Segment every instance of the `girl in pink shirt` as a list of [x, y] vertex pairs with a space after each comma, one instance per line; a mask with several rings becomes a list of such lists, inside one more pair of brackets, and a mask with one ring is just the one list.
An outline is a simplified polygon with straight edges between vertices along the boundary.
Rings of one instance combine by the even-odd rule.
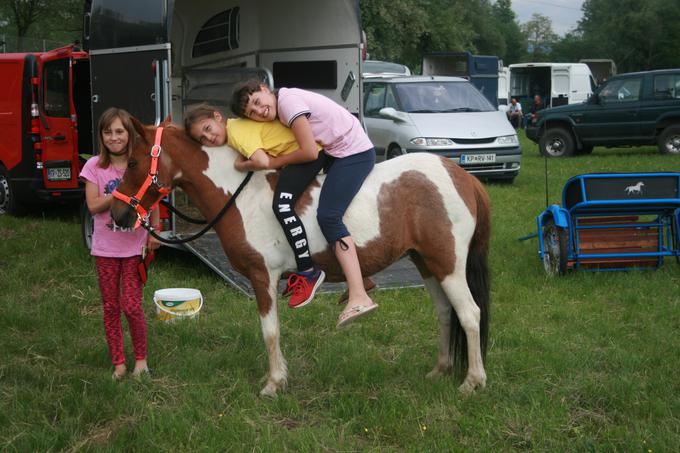
[[280, 168], [287, 165], [311, 161], [317, 158], [317, 143], [322, 145], [331, 162], [326, 167], [326, 177], [320, 194], [317, 218], [321, 230], [334, 252], [344, 272], [348, 287], [349, 295], [347, 306], [338, 319], [337, 327], [341, 328], [378, 307], [365, 292], [355, 245], [342, 219], [346, 210], [375, 164], [375, 151], [373, 145], [357, 119], [344, 108], [327, 97], [310, 91], [293, 88], [283, 88], [272, 92], [269, 87], [256, 80], [252, 80], [237, 88], [233, 94], [232, 111], [239, 116], [262, 122], [278, 120], [291, 129], [300, 147], [300, 151], [270, 159], [269, 168]]
[[[129, 155], [136, 133], [129, 114], [123, 109], [111, 108], [103, 113], [99, 121], [100, 153], [86, 161], [80, 176], [85, 182], [86, 203], [94, 219], [91, 253], [95, 259], [103, 305], [103, 314], [106, 337], [114, 367], [113, 380], [121, 379], [126, 372], [120, 311], [124, 312], [130, 329], [136, 361], [132, 376], [139, 376], [148, 372], [147, 359], [146, 326], [143, 308], [141, 304], [143, 285], [138, 269], [143, 245], [153, 250], [159, 247], [159, 242], [153, 238], [143, 229], [124, 229], [115, 225], [110, 214], [110, 208], [113, 198], [112, 193], [120, 183], [127, 166]], [[158, 226], [159, 215], [156, 209], [152, 214], [152, 224]]]

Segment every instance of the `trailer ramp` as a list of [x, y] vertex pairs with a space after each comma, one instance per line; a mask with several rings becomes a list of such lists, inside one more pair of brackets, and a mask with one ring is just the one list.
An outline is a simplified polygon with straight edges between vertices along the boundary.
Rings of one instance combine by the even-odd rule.
[[[212, 230], [201, 237], [184, 245], [187, 249], [195, 255], [229, 284], [249, 297], [254, 297], [254, 291], [247, 278], [238, 273], [231, 265], [223, 250], [220, 242], [215, 232]], [[419, 287], [423, 286], [422, 280], [414, 264], [407, 258], [403, 258], [384, 270], [371, 277], [380, 289], [395, 289], [409, 287]], [[318, 293], [339, 293], [346, 289], [345, 283], [325, 283], [319, 288]], [[281, 291], [286, 283], [283, 279], [279, 284]], [[177, 238], [182, 238], [183, 234], [178, 234]]]

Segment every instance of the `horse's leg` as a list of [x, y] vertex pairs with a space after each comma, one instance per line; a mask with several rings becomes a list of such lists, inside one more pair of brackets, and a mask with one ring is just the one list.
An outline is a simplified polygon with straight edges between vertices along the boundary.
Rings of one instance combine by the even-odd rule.
[[483, 388], [486, 384], [486, 374], [484, 368], [481, 349], [480, 327], [481, 313], [480, 309], [476, 304], [469, 289], [465, 273], [465, 260], [458, 258], [456, 262], [454, 273], [445, 277], [441, 283], [442, 290], [447, 296], [456, 313], [461, 326], [465, 333], [467, 342], [468, 369], [465, 379], [458, 389], [464, 394], [470, 393], [478, 387]]
[[449, 374], [452, 370], [452, 364], [450, 352], [451, 314], [453, 309], [447, 297], [438, 281], [432, 276], [427, 277], [423, 275], [424, 282], [425, 286], [429, 293], [439, 321], [440, 332], [439, 339], [439, 349], [437, 361], [433, 369], [427, 375], [428, 378], [435, 378], [445, 374]]
[[287, 381], [287, 364], [280, 348], [280, 327], [277, 306], [277, 286], [279, 279], [279, 275], [275, 275], [269, 274], [267, 283], [258, 279], [253, 279], [252, 283], [255, 291], [256, 299], [260, 318], [263, 337], [267, 350], [269, 362], [269, 370], [265, 387], [260, 391], [260, 395], [264, 396], [275, 397], [278, 390], [285, 388]]
[[416, 266], [430, 295], [433, 305], [439, 321], [440, 330], [439, 341], [439, 349], [437, 361], [434, 367], [427, 375], [428, 378], [435, 378], [452, 372], [451, 347], [451, 317], [453, 308], [446, 294], [443, 290], [440, 283], [431, 273], [421, 255], [413, 251], [410, 255], [411, 259]]

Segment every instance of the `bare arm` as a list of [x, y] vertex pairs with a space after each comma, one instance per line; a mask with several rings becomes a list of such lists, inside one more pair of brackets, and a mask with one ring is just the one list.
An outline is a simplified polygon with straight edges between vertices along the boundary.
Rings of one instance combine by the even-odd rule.
[[301, 148], [289, 154], [275, 158], [268, 168], [279, 168], [289, 164], [309, 162], [317, 159], [319, 151], [318, 146], [316, 142], [309, 122], [306, 116], [300, 115], [292, 122], [291, 129], [300, 147]]
[[250, 159], [246, 159], [243, 155], [239, 155], [234, 163], [234, 165], [237, 170], [242, 172], [253, 171], [271, 168], [270, 165], [270, 161], [272, 158], [262, 149], [257, 149], [250, 157]]
[[[158, 207], [152, 211], [150, 217], [150, 222], [156, 232], [160, 231], [160, 216], [159, 207]], [[153, 250], [157, 250], [160, 246], [160, 241], [155, 238], [149, 234], [147, 240], [147, 245], [148, 249]]]
[[110, 209], [113, 198], [112, 194], [106, 195], [99, 195], [99, 187], [94, 183], [90, 181], [86, 181], [85, 192], [87, 207], [91, 214], [95, 214], [104, 212]]

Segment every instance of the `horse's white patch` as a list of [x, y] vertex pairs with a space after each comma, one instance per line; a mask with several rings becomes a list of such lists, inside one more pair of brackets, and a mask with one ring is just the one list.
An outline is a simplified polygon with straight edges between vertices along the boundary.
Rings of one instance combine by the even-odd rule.
[[[456, 253], [465, 260], [467, 248], [475, 227], [475, 222], [452, 182], [449, 174], [436, 156], [425, 154], [411, 154], [396, 160], [390, 160], [375, 166], [346, 212], [343, 220], [359, 248], [380, 235], [378, 196], [382, 187], [396, 180], [406, 171], [419, 171], [436, 186], [446, 204], [447, 213], [453, 224], [453, 232], [456, 237]], [[244, 223], [247, 242], [262, 254], [269, 269], [282, 271], [295, 269], [294, 256], [276, 219], [271, 207], [273, 192], [266, 178], [267, 171], [260, 171], [255, 173], [236, 201], [236, 205], [241, 212]], [[225, 146], [216, 148], [203, 148], [209, 158], [209, 164], [204, 174], [226, 193], [234, 193], [247, 174], [235, 170], [234, 163], [237, 153]], [[321, 187], [311, 189], [312, 203], [304, 212], [298, 214], [306, 229], [311, 254], [323, 251], [328, 245], [319, 227], [316, 216]], [[318, 180], [322, 184], [325, 176], [319, 175]], [[401, 215], [395, 211], [395, 216]]]

